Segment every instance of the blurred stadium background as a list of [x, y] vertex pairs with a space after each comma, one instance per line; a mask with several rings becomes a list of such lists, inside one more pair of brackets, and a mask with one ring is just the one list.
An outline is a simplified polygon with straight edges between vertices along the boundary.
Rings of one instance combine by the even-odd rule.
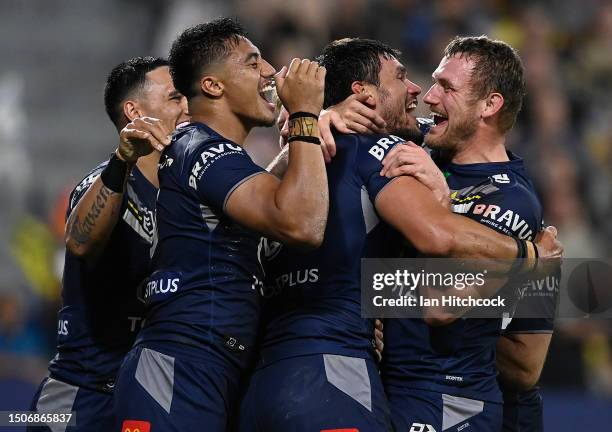
[[[484, 34], [507, 41], [519, 50], [527, 70], [528, 94], [520, 119], [511, 136], [510, 149], [525, 157], [544, 204], [547, 222], [558, 227], [569, 258], [610, 257], [612, 250], [612, 1], [599, 0], [506, 1], [502, 0], [307, 0], [87, 0], [0, 0], [0, 256], [0, 410], [26, 409], [54, 351], [63, 257], [62, 240], [67, 193], [92, 168], [116, 147], [117, 134], [104, 112], [102, 93], [107, 72], [119, 62], [137, 55], [166, 56], [172, 39], [187, 26], [221, 16], [239, 17], [266, 58], [278, 68], [295, 56], [315, 56], [329, 40], [350, 36], [377, 38], [401, 49], [411, 79], [427, 91], [444, 46], [452, 36]], [[612, 430], [612, 321], [566, 321], [558, 324], [541, 382], [544, 389], [547, 431]], [[261, 129], [251, 136], [249, 150], [262, 165], [275, 154], [277, 138], [275, 131]], [[420, 104], [421, 115], [427, 115], [426, 104]]]

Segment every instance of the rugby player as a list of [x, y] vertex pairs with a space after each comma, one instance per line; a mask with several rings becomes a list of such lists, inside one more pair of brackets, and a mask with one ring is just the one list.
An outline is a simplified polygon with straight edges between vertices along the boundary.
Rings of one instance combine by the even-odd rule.
[[[391, 430], [391, 420], [373, 352], [373, 320], [361, 319], [360, 260], [365, 257], [398, 257], [404, 237], [425, 253], [439, 256], [500, 257], [513, 258], [517, 256], [517, 242], [466, 218], [454, 215], [435, 198], [427, 187], [410, 176], [392, 180], [380, 175], [384, 155], [397, 143], [404, 141], [394, 135], [337, 134], [335, 158], [327, 167], [330, 196], [330, 212], [322, 246], [314, 252], [304, 253], [275, 242], [267, 242], [262, 249], [266, 280], [262, 292], [265, 299], [262, 342], [258, 363], [241, 406], [240, 431], [284, 431], [341, 430], [378, 431]], [[421, 135], [412, 113], [421, 89], [407, 78], [405, 67], [398, 61], [399, 53], [380, 42], [360, 39], [343, 39], [326, 46], [320, 61], [327, 69], [325, 88], [325, 106], [336, 104], [352, 94], [365, 94], [386, 123], [387, 132], [414, 140]], [[541, 251], [545, 256], [556, 252], [550, 234]], [[448, 193], [444, 196], [440, 201], [448, 201]]]
[[118, 376], [115, 401], [121, 430], [192, 430], [225, 431], [241, 376], [250, 362], [258, 328], [259, 310], [258, 292], [262, 277], [257, 251], [261, 234], [299, 247], [312, 248], [321, 244], [328, 211], [327, 176], [318, 137], [317, 118], [322, 107], [325, 70], [313, 61], [295, 59], [275, 77], [279, 97], [291, 116], [293, 128], [289, 132], [289, 165], [282, 181], [255, 164], [241, 146], [254, 126], [272, 126], [275, 120], [275, 103], [264, 98], [263, 91], [276, 72], [246, 36], [240, 25], [229, 19], [221, 19], [187, 29], [173, 43], [169, 59], [174, 85], [187, 97], [192, 123], [179, 131], [161, 158], [158, 172], [160, 187], [157, 203], [157, 242], [152, 261], [152, 273], [143, 287], [146, 319], [134, 347], [126, 357]]
[[[32, 403], [32, 409], [41, 412], [76, 412], [77, 426], [67, 428], [72, 431], [108, 431], [113, 429], [115, 421], [112, 406], [112, 397], [116, 374], [125, 355], [132, 346], [142, 315], [142, 306], [136, 296], [136, 287], [148, 273], [149, 251], [153, 241], [155, 199], [157, 192], [157, 165], [161, 149], [170, 142], [169, 135], [178, 124], [188, 120], [186, 99], [173, 87], [167, 60], [151, 57], [137, 57], [117, 65], [107, 78], [104, 96], [106, 112], [120, 134], [119, 145], [109, 160], [101, 164], [88, 174], [71, 193], [67, 215], [65, 262], [62, 293], [63, 308], [59, 311], [57, 333], [58, 337], [57, 354], [49, 366], [49, 376], [44, 379]], [[49, 428], [31, 428], [31, 430], [62, 430], [58, 424], [49, 424]]]
[[[430, 318], [425, 320], [387, 320], [385, 327], [386, 346], [383, 377], [395, 427], [399, 430], [439, 431], [454, 430], [500, 431], [502, 427], [502, 397], [496, 379], [495, 355], [497, 343], [499, 373], [508, 390], [504, 394], [503, 423], [508, 430], [520, 430], [517, 424], [541, 424], [541, 399], [533, 387], [543, 366], [552, 330], [552, 321], [545, 319], [513, 320], [500, 338], [501, 320], [491, 319]], [[542, 208], [521, 159], [505, 148], [506, 135], [512, 127], [521, 106], [525, 88], [522, 63], [516, 52], [505, 43], [483, 37], [456, 38], [446, 47], [443, 59], [433, 75], [434, 83], [423, 99], [431, 108], [435, 124], [425, 137], [425, 143], [431, 148], [452, 192], [451, 198], [454, 211], [509, 236], [532, 240], [542, 225]], [[421, 148], [414, 146], [397, 146], [385, 159], [382, 173], [390, 177], [401, 174], [414, 176], [435, 189], [444, 190], [446, 185], [434, 186], [443, 178]], [[543, 430], [540, 425], [527, 430]]]

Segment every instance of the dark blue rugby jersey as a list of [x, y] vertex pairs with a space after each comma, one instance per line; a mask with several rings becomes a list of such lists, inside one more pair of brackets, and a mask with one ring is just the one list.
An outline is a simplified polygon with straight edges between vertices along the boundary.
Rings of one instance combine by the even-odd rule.
[[403, 139], [392, 136], [336, 135], [337, 154], [327, 168], [329, 187], [330, 207], [323, 245], [315, 251], [303, 253], [270, 241], [263, 248], [262, 260], [266, 273], [264, 294], [263, 335], [260, 362], [265, 364], [289, 357], [320, 353], [334, 354], [365, 358], [372, 353], [373, 321], [361, 318], [360, 273], [360, 259], [367, 257], [398, 257], [402, 243], [402, 236], [379, 218], [374, 207], [376, 196], [391, 181], [379, 174], [382, 168], [381, 161], [388, 150]]
[[[58, 318], [58, 353], [49, 366], [51, 376], [74, 385], [107, 391], [111, 391], [114, 385], [114, 379], [124, 357], [133, 344], [135, 336], [141, 324], [143, 305], [137, 298], [137, 287], [148, 274], [150, 251], [154, 234], [154, 209], [157, 190], [135, 166], [129, 176], [120, 211], [120, 217], [100, 257], [92, 265], [66, 251], [62, 293], [63, 305]], [[71, 193], [67, 217], [106, 165], [106, 161], [92, 171]]]
[[[529, 301], [529, 307], [525, 314], [533, 314], [534, 308], [536, 308], [539, 318], [520, 318], [514, 317], [508, 324], [503, 326], [502, 334], [539, 334], [546, 333], [550, 334], [553, 332], [555, 311], [559, 292], [559, 284], [561, 275], [560, 270], [555, 273], [539, 280], [528, 281], [522, 288], [522, 298], [518, 303], [515, 315], [521, 316], [524, 303]], [[542, 398], [538, 385], [527, 391], [517, 392], [504, 386], [503, 381], [499, 380], [499, 384], [503, 395], [504, 405], [503, 411], [504, 419], [504, 430], [525, 430], [534, 431], [543, 430], [543, 421]]]
[[[419, 319], [390, 319], [385, 322], [385, 349], [383, 377], [386, 386], [428, 390], [480, 400], [502, 403], [501, 394], [496, 380], [495, 353], [496, 342], [501, 332], [501, 319], [460, 319], [447, 326], [431, 327]], [[503, 233], [525, 239], [532, 239], [542, 225], [542, 209], [531, 182], [526, 175], [522, 160], [509, 152], [510, 161], [506, 162], [457, 165], [449, 163], [439, 166], [445, 174], [450, 188], [453, 211], [463, 215]]]
[[142, 288], [142, 297], [146, 304], [145, 321], [137, 342], [167, 352], [174, 347], [176, 354], [184, 353], [239, 367], [246, 366], [255, 341], [259, 319], [258, 286], [263, 276], [257, 255], [260, 235], [244, 228], [229, 218], [224, 212], [226, 202], [231, 193], [246, 180], [265, 171], [254, 163], [242, 147], [224, 138], [202, 123], [192, 123], [175, 133], [172, 144], [162, 154], [158, 173], [160, 186], [156, 207], [157, 241], [152, 261], [152, 273]]

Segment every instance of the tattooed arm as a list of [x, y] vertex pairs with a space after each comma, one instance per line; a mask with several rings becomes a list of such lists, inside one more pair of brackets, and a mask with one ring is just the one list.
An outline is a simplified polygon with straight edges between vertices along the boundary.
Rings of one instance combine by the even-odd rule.
[[[79, 199], [80, 192], [76, 190], [73, 199], [78, 199], [78, 204], [73, 207], [67, 222], [65, 237], [65, 243], [68, 251], [79, 257], [95, 258], [100, 255], [118, 220], [127, 176], [126, 172], [121, 186], [121, 178], [113, 174], [115, 185], [104, 183], [99, 175]], [[123, 128], [120, 133], [119, 145], [115, 153], [117, 158], [131, 166], [136, 163], [139, 157], [148, 155], [156, 150], [160, 151], [171, 142], [171, 133], [160, 120], [148, 117], [142, 117], [134, 120]], [[88, 185], [86, 179], [81, 186], [84, 190]]]
[[99, 176], [87, 190], [71, 212], [67, 222], [65, 237], [66, 247], [74, 256], [92, 258], [99, 256], [118, 220], [123, 194], [112, 191], [106, 187]]

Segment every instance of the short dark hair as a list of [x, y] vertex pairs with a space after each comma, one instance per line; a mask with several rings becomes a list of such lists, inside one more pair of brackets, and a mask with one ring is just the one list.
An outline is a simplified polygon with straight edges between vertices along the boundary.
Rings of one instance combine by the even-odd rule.
[[521, 108], [526, 89], [523, 65], [517, 51], [505, 42], [491, 39], [483, 35], [476, 37], [455, 37], [446, 47], [444, 53], [445, 57], [452, 57], [456, 55], [465, 56], [475, 63], [471, 74], [471, 84], [473, 96], [480, 100], [493, 91], [498, 92], [504, 97], [504, 104], [500, 112], [499, 128], [503, 133], [511, 129]]
[[342, 101], [352, 94], [351, 86], [353, 82], [358, 81], [366, 82], [376, 86], [380, 85], [379, 74], [382, 66], [380, 56], [387, 59], [392, 57], [399, 58], [400, 52], [379, 41], [359, 38], [346, 38], [331, 42], [324, 49], [322, 53], [317, 59], [320, 64], [326, 68], [324, 108], [326, 108]]
[[121, 130], [123, 123], [123, 102], [130, 94], [143, 88], [146, 81], [146, 74], [151, 71], [159, 67], [168, 65], [168, 61], [162, 58], [146, 56], [148, 57], [136, 57], [121, 63], [112, 69], [107, 78], [104, 93], [104, 101], [106, 111], [110, 119], [117, 128]]
[[236, 21], [228, 18], [223, 18], [188, 28], [173, 42], [169, 56], [170, 70], [174, 84], [178, 91], [185, 95], [188, 99], [198, 94], [197, 84], [202, 73], [210, 65], [218, 62], [226, 58], [234, 47], [239, 43], [242, 37], [246, 37], [246, 33], [242, 26]]

